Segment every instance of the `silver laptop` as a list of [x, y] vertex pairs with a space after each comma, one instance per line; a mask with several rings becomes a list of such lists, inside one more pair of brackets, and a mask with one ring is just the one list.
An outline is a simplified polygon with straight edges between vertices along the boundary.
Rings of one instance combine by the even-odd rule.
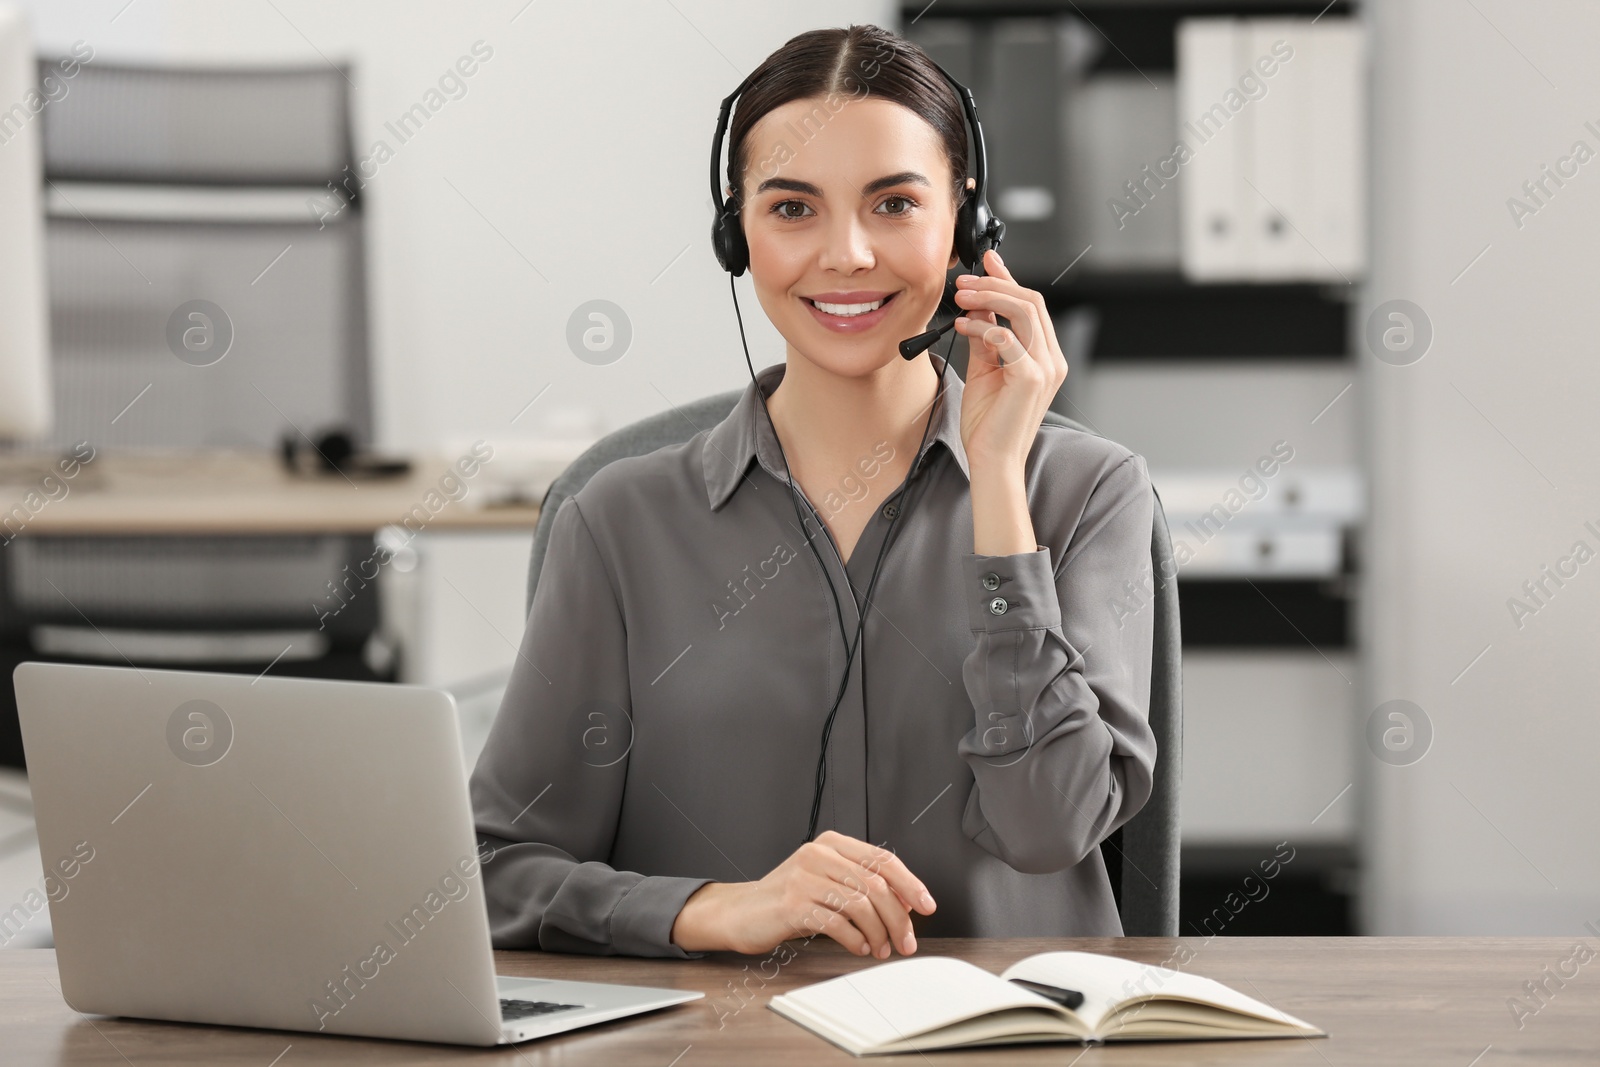
[[416, 686], [29, 662], [16, 667], [14, 679], [63, 992], [68, 1005], [84, 1013], [476, 1045], [520, 1042], [701, 998], [703, 992], [495, 976], [480, 869], [483, 857], [474, 834], [453, 697]]

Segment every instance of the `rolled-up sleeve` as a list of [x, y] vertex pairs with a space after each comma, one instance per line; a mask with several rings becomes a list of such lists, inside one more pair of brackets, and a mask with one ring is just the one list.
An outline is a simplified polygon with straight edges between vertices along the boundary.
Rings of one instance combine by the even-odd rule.
[[1150, 573], [1153, 493], [1142, 458], [1130, 454], [1103, 476], [1090, 494], [1064, 548], [998, 556], [967, 553], [962, 564], [969, 623], [977, 641], [963, 663], [963, 678], [975, 712], [975, 722], [957, 748], [975, 778], [962, 817], [962, 831], [980, 846], [1021, 872], [1040, 873], [1067, 869], [1140, 810], [1151, 793], [1156, 747], [1148, 722], [1153, 609], [1129, 610]]
[[548, 551], [526, 627], [503, 701], [469, 782], [478, 838], [494, 852], [481, 866], [492, 939], [496, 948], [691, 958], [705, 954], [685, 952], [670, 941], [671, 928], [687, 897], [711, 879], [644, 875], [608, 865], [621, 809], [632, 729], [626, 632], [615, 585], [574, 497], [563, 503], [552, 523]]

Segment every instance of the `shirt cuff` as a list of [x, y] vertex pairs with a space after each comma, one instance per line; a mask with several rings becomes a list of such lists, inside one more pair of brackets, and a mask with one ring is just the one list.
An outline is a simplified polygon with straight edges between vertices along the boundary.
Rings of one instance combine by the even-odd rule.
[[669, 876], [645, 876], [626, 892], [614, 910], [611, 926], [612, 947], [625, 955], [686, 958], [702, 958], [705, 952], [687, 952], [671, 942], [671, 929], [688, 896], [713, 879]]
[[963, 577], [970, 627], [973, 632], [1000, 632], [1059, 627], [1061, 615], [1049, 549], [1038, 545], [1033, 552], [994, 556], [969, 553], [962, 556]]

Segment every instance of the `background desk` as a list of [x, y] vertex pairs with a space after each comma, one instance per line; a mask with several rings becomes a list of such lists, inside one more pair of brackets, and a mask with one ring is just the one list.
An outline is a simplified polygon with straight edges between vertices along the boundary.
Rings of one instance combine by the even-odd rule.
[[[231, 553], [247, 564], [257, 553], [250, 540], [298, 538], [317, 547], [316, 558], [343, 557], [360, 577], [340, 576], [340, 558], [298, 569], [292, 611], [287, 590], [278, 588], [260, 605], [244, 601], [246, 620], [229, 626], [268, 634], [255, 644], [271, 650], [215, 667], [199, 660], [167, 666], [259, 672], [276, 652], [293, 644], [297, 653], [274, 665], [277, 672], [453, 687], [462, 682], [498, 678], [512, 662], [523, 618], [526, 560], [544, 489], [571, 458], [564, 453], [500, 447], [468, 477], [451, 471], [463, 453], [412, 455], [412, 470], [404, 476], [371, 478], [329, 472], [307, 477], [289, 474], [272, 450], [175, 450], [102, 448], [70, 478], [57, 474], [57, 454], [0, 451], [0, 576], [29, 567], [29, 542], [42, 547], [54, 539], [145, 536], [219, 548], [213, 570], [242, 573], [226, 565]], [[0, 590], [1, 661], [7, 693], [0, 701], [0, 762], [20, 766], [21, 754], [9, 692], [10, 664], [28, 658], [87, 656], [121, 666], [117, 626], [202, 633], [211, 627], [209, 607], [177, 621], [119, 620], [132, 594], [121, 595], [111, 614], [75, 593], [57, 571], [55, 591], [34, 582], [59, 615], [41, 616], [37, 603], [10, 610], [12, 591]], [[321, 667], [299, 667], [295, 658], [318, 646], [316, 605], [350, 598], [333, 592], [334, 583], [362, 588], [377, 568], [380, 596], [357, 597], [356, 609], [335, 622], [348, 624]], [[386, 546], [399, 546], [405, 557], [394, 566], [376, 567], [372, 538], [381, 534]], [[49, 623], [57, 633], [53, 644], [31, 637], [34, 623]], [[468, 735], [486, 730], [482, 708], [473, 708]], [[362, 642], [370, 631], [382, 636], [374, 656], [366, 656]], [[490, 682], [472, 686], [485, 691], [483, 706], [498, 702]], [[206, 573], [196, 573], [189, 586], [209, 589]], [[209, 602], [240, 603], [218, 591]]]
[[[334, 472], [308, 477], [290, 475], [275, 452], [264, 450], [171, 450], [102, 448], [69, 479], [60, 475], [55, 452], [0, 451], [0, 554], [0, 585], [28, 539], [138, 535], [190, 539], [310, 536], [369, 540], [385, 528], [410, 549], [407, 562], [381, 569], [383, 647], [400, 655], [395, 680], [446, 687], [473, 682], [458, 694], [469, 758], [474, 757], [498, 704], [502, 668], [512, 662], [524, 612], [526, 560], [544, 489], [569, 460], [560, 452], [529, 454], [501, 446], [451, 498], [440, 484], [462, 453], [411, 456], [412, 470], [405, 476], [349, 479]], [[0, 764], [0, 839], [0, 899], [13, 900], [41, 877], [21, 766], [22, 753], [11, 689], [11, 666], [25, 659], [51, 658], [18, 627], [13, 633], [0, 623]], [[122, 665], [114, 650], [127, 647], [101, 612], [91, 607], [82, 617], [63, 620], [81, 630], [104, 662]], [[359, 678], [367, 663], [359, 650], [340, 650], [320, 666], [307, 667], [290, 657], [271, 666], [276, 672]], [[260, 671], [270, 656], [319, 624], [311, 606], [322, 598], [308, 594], [304, 613], [260, 661], [247, 664], [175, 664], [197, 668]], [[519, 490], [521, 503], [488, 505]], [[8, 1061], [0, 1038], [0, 1064]], [[201, 630], [199, 623], [174, 629]]]
[[[381, 478], [346, 477], [334, 472], [308, 477], [289, 475], [275, 453], [264, 451], [172, 451], [103, 449], [72, 479], [57, 478], [68, 488], [65, 496], [41, 507], [20, 532], [24, 534], [124, 534], [371, 533], [386, 525], [400, 525], [409, 511], [434, 490], [457, 457], [412, 455], [409, 475]], [[506, 484], [505, 463], [490, 459], [473, 478], [462, 478], [468, 493], [428, 518], [427, 525], [435, 529], [533, 528], [544, 486], [564, 469], [565, 460], [516, 465], [517, 484], [527, 485], [528, 502], [512, 506], [482, 507], [487, 487]], [[9, 508], [50, 469], [54, 454], [11, 454], [0, 461], [0, 507]]]
[[[53, 951], [0, 951], [0, 1056], [7, 1065], [248, 1064], [257, 1067], [352, 1063], [580, 1065], [680, 1067], [720, 1064], [800, 1065], [869, 1062], [955, 1067], [967, 1064], [1133, 1064], [1270, 1064], [1495, 1067], [1505, 1064], [1592, 1064], [1600, 1059], [1600, 959], [1592, 961], [1519, 1030], [1506, 1001], [1570, 955], [1575, 939], [1186, 938], [1182, 939], [1104, 939], [926, 940], [920, 952], [959, 956], [995, 972], [1034, 952], [1069, 949], [1108, 952], [1155, 964], [1171, 958], [1180, 940], [1196, 955], [1189, 966], [1327, 1029], [1329, 1038], [1104, 1046], [1043, 1045], [858, 1060], [766, 1008], [771, 995], [870, 965], [827, 941], [790, 943], [797, 955], [769, 981], [775, 965], [730, 953], [693, 961], [498, 953], [497, 969], [506, 974], [624, 982], [703, 990], [706, 1001], [498, 1051], [86, 1017], [74, 1013], [60, 998]], [[731, 990], [745, 983], [751, 988], [742, 1006]]]

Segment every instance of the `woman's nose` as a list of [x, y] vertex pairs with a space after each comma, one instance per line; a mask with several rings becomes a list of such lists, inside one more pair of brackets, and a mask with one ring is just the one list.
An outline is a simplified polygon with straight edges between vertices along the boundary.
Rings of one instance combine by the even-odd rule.
[[835, 217], [825, 231], [819, 265], [824, 269], [847, 273], [870, 268], [875, 264], [875, 257], [867, 230], [855, 216], [846, 214]]

